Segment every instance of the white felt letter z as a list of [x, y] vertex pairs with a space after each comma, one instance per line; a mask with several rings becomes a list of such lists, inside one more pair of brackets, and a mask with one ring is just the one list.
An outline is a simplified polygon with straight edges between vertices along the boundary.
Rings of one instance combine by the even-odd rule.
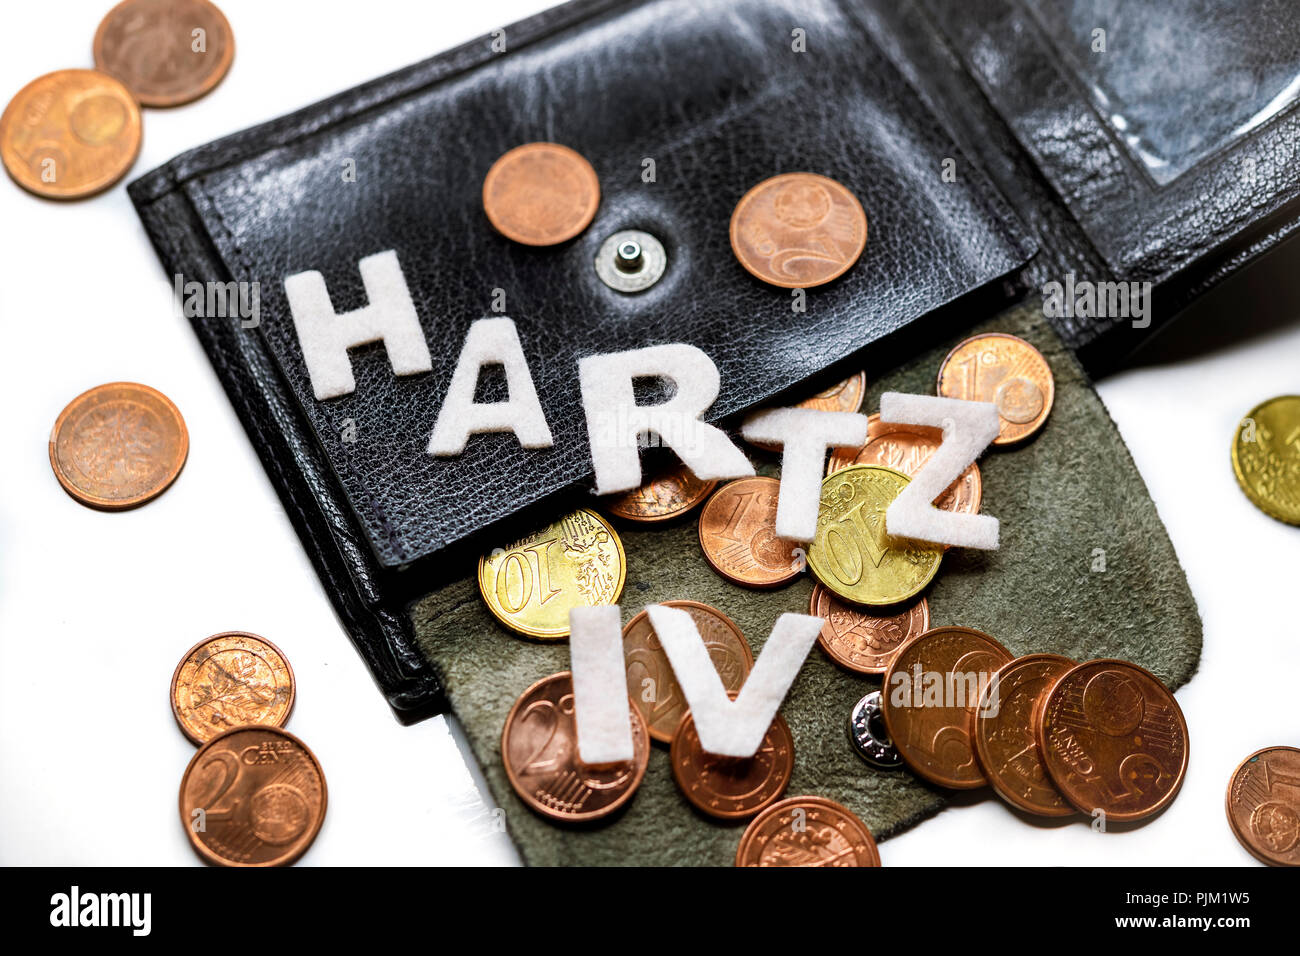
[[777, 620], [769, 638], [735, 701], [730, 700], [704, 643], [690, 615], [684, 610], [653, 604], [646, 609], [655, 632], [666, 653], [692, 715], [703, 750], [720, 756], [751, 757], [756, 753], [785, 696], [820, 631], [823, 618], [785, 612]]
[[[463, 452], [471, 433], [513, 431], [522, 447], [529, 449], [551, 447], [553, 442], [513, 320], [504, 318], [478, 319], [471, 324], [442, 407], [437, 418], [427, 449], [432, 456], [453, 456]], [[498, 363], [504, 368], [509, 398], [505, 402], [475, 403], [474, 398], [481, 367]]]
[[570, 634], [571, 667], [574, 692], [574, 710], [579, 758], [584, 764], [597, 765], [628, 761], [634, 759], [634, 750], [619, 606], [577, 606], [570, 610]]
[[886, 511], [886, 531], [891, 535], [950, 545], [992, 550], [999, 547], [999, 521], [991, 516], [948, 512], [932, 504], [983, 452], [999, 432], [999, 415], [993, 403], [889, 392], [880, 397], [880, 418], [882, 423], [920, 425], [943, 429], [943, 441]]
[[356, 388], [348, 349], [382, 340], [395, 375], [409, 375], [432, 370], [431, 357], [395, 251], [389, 250], [361, 259], [358, 266], [369, 304], [343, 315], [335, 314], [322, 273], [313, 270], [285, 277], [284, 289], [315, 397], [322, 400], [352, 393]]

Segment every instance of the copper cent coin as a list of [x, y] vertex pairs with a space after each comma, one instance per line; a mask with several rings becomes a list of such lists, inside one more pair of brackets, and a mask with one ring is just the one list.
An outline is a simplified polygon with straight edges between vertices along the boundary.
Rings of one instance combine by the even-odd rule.
[[501, 748], [504, 766], [512, 787], [530, 809], [552, 820], [577, 823], [597, 820], [614, 812], [631, 799], [646, 773], [649, 751], [649, 740], [644, 721], [635, 707], [630, 707], [633, 722], [634, 760], [601, 768], [583, 764], [578, 758], [572, 676], [567, 670], [541, 679], [523, 692], [511, 708], [503, 730]]
[[838, 664], [854, 672], [882, 674], [904, 643], [929, 629], [928, 601], [923, 596], [894, 614], [878, 615], [864, 607], [852, 604], [840, 598], [818, 582], [812, 590], [809, 613], [825, 619], [818, 640], [820, 647]]
[[880, 858], [874, 839], [865, 824], [844, 806], [828, 799], [812, 796], [799, 796], [783, 800], [769, 807], [751, 822], [742, 836], [736, 857], [736, 866], [880, 867]]
[[68, 493], [83, 504], [106, 510], [117, 510], [137, 506], [161, 494], [177, 477], [188, 454], [188, 432], [178, 409], [166, 396], [150, 387], [136, 383], [120, 382], [98, 386], [78, 396], [60, 413], [51, 433], [49, 448], [51, 464], [58, 481]]
[[951, 789], [972, 789], [988, 782], [975, 756], [970, 725], [982, 691], [1002, 666], [1012, 661], [1012, 655], [1000, 643], [988, 635], [971, 628], [948, 626], [934, 628], [903, 646], [888, 667], [882, 685], [884, 719], [891, 739], [908, 766], [921, 777]]
[[582, 155], [563, 145], [545, 142], [523, 144], [503, 154], [490, 168], [484, 181], [482, 195], [485, 212], [493, 227], [509, 239], [529, 246], [549, 246], [570, 240], [584, 231], [594, 218], [600, 199], [599, 183], [594, 169]]
[[[855, 413], [859, 411], [866, 389], [866, 372], [858, 372], [852, 376], [790, 406], [797, 408], [819, 411], [831, 411]], [[780, 451], [779, 445], [749, 440], [751, 445], [770, 451]]]
[[680, 463], [657, 473], [640, 488], [607, 498], [607, 507], [610, 513], [625, 520], [643, 523], [667, 521], [681, 516], [699, 505], [716, 487], [717, 480], [705, 481], [697, 478], [686, 465]]
[[1279, 866], [1300, 866], [1300, 749], [1284, 746], [1262, 749], [1248, 757], [1234, 772], [1229, 785], [1226, 801], [1227, 816], [1234, 833], [1245, 848], [1264, 863]]
[[846, 272], [859, 259], [867, 241], [867, 220], [859, 200], [837, 181], [810, 172], [781, 174], [758, 183], [742, 197], [735, 208], [730, 223], [730, 242], [735, 256], [746, 270], [765, 283], [784, 288], [808, 288], [826, 284]]
[[732, 582], [753, 587], [775, 587], [792, 581], [800, 574], [802, 549], [799, 543], [780, 538], [774, 533], [779, 480], [760, 476], [731, 481], [718, 489], [706, 503], [700, 515], [698, 533], [704, 556], [717, 572]]
[[194, 743], [201, 744], [217, 734], [237, 726], [256, 724], [282, 726], [288, 718], [295, 697], [295, 680], [289, 661], [274, 644], [254, 634], [243, 632], [225, 632], [200, 641], [186, 653], [175, 670], [171, 685], [171, 700], [173, 712], [184, 734]]
[[185, 770], [180, 789], [179, 806], [181, 820], [194, 848], [207, 862], [229, 866], [272, 866], [290, 864], [304, 853], [318, 834], [326, 812], [327, 792], [325, 778], [317, 758], [301, 740], [283, 729], [266, 726], [242, 726], [223, 732], [201, 746]]
[[16, 183], [33, 193], [51, 199], [80, 199], [104, 190], [123, 177], [136, 160], [142, 141], [141, 113], [134, 98], [123, 84], [109, 75], [94, 70], [68, 69], [47, 74], [32, 81], [15, 95], [0, 118], [0, 158]]
[[1041, 760], [1035, 734], [1036, 708], [1055, 681], [1076, 664], [1071, 659], [1051, 654], [1031, 654], [1017, 659], [1003, 666], [985, 689], [973, 717], [973, 738], [979, 762], [995, 791], [1010, 804], [1033, 814], [1056, 817], [1070, 815], [1076, 812], [1051, 782]]
[[1033, 345], [1018, 337], [1002, 333], [986, 333], [969, 338], [958, 344], [943, 361], [939, 372], [937, 389], [939, 396], [994, 403], [999, 413], [1000, 431], [992, 444], [1002, 446], [1022, 441], [1040, 430], [1049, 415], [1054, 399], [1054, 377], [1046, 359]]
[[[834, 449], [829, 457], [827, 475], [857, 464], [885, 465], [913, 478], [939, 446], [943, 438], [941, 429], [924, 426], [889, 424], [881, 423], [879, 413], [868, 416], [868, 441], [861, 449]], [[973, 462], [962, 474], [934, 503], [936, 507], [952, 512], [978, 514], [982, 498], [982, 480], [978, 465]]]
[[[687, 709], [687, 703], [666, 654], [655, 633], [647, 613], [643, 610], [633, 617], [622, 630], [629, 696], [646, 721], [650, 738], [665, 743], [672, 742]], [[693, 601], [676, 600], [660, 602], [666, 606], [687, 610], [697, 628], [725, 689], [739, 692], [753, 665], [752, 652], [739, 627], [728, 616], [708, 605]]]
[[234, 37], [229, 23], [221, 11], [207, 0], [124, 0], [107, 13], [96, 31], [93, 46], [96, 68], [119, 79], [145, 107], [168, 107], [186, 103], [205, 95], [225, 77], [234, 56]]
[[687, 711], [672, 740], [670, 756], [674, 778], [685, 797], [706, 815], [731, 820], [748, 818], [775, 802], [785, 790], [792, 774], [794, 758], [793, 738], [784, 719], [778, 714], [766, 733], [756, 754], [749, 758], [722, 757], [708, 753], [702, 747], [691, 715]]
[[1130, 662], [1105, 659], [1079, 664], [1056, 681], [1041, 704], [1036, 732], [1043, 761], [1054, 784], [1070, 803], [1086, 814], [1102, 810], [1111, 821], [1136, 821], [1156, 813], [1172, 801], [1183, 781], [1188, 761], [1188, 731], [1181, 709], [1168, 689], [1153, 674]]

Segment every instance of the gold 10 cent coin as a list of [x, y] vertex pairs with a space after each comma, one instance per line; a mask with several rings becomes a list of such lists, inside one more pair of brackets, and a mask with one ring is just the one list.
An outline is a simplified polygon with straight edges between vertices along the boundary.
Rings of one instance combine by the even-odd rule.
[[171, 703], [175, 717], [183, 732], [193, 743], [202, 744], [217, 734], [238, 726], [254, 724], [283, 726], [292, 708], [295, 694], [294, 674], [288, 660], [274, 644], [254, 634], [243, 632], [226, 632], [204, 639], [190, 649], [178, 664], [171, 683]]
[[1048, 417], [1054, 400], [1054, 378], [1046, 359], [1033, 345], [1018, 337], [1002, 333], [986, 333], [969, 338], [958, 344], [943, 361], [938, 378], [937, 391], [940, 396], [982, 402], [991, 402], [996, 406], [1000, 420], [999, 435], [992, 441], [995, 446], [1009, 445], [1022, 441], [1040, 430]]
[[483, 184], [482, 199], [485, 212], [494, 228], [509, 239], [529, 246], [550, 246], [572, 239], [583, 232], [594, 218], [600, 199], [599, 181], [593, 167], [583, 156], [567, 146], [546, 142], [535, 142], [519, 146], [503, 154], [489, 170]]
[[876, 465], [855, 465], [830, 474], [822, 482], [816, 533], [807, 553], [808, 567], [826, 588], [848, 601], [869, 606], [885, 606], [903, 602], [918, 595], [934, 577], [944, 554], [944, 547], [890, 536], [886, 531], [885, 511], [911, 479], [896, 470]]
[[96, 70], [68, 69], [46, 74], [32, 81], [15, 95], [0, 118], [0, 159], [16, 183], [33, 193], [51, 199], [77, 199], [100, 192], [120, 180], [135, 162], [142, 142], [141, 113], [134, 97], [120, 81]]
[[1244, 760], [1231, 777], [1226, 799], [1227, 816], [1234, 833], [1245, 848], [1262, 862], [1277, 866], [1300, 866], [1300, 748], [1277, 746], [1258, 751]]
[[234, 55], [234, 36], [225, 15], [209, 0], [125, 0], [110, 10], [101, 22], [94, 37], [93, 50], [96, 68], [121, 80], [145, 107], [168, 107], [190, 102], [212, 90], [228, 72]]
[[758, 183], [738, 201], [730, 222], [730, 244], [737, 259], [746, 270], [765, 283], [784, 288], [810, 288], [830, 282], [851, 268], [863, 252], [867, 239], [867, 220], [860, 202], [845, 186], [827, 177], [806, 172], [781, 174]]
[[504, 625], [518, 633], [544, 640], [559, 640], [570, 635], [569, 612], [573, 607], [617, 604], [625, 581], [626, 565], [622, 544], [614, 528], [600, 515], [582, 508], [524, 538], [479, 559], [478, 586], [488, 608]]
[[290, 864], [305, 852], [318, 834], [326, 811], [327, 789], [323, 771], [313, 752], [299, 739], [283, 729], [265, 726], [243, 726], [221, 733], [201, 746], [185, 770], [180, 789], [179, 806], [181, 820], [196, 851], [210, 863], [228, 866], [273, 866]]
[[60, 414], [50, 435], [49, 452], [52, 468], [62, 487], [73, 497], [87, 506], [108, 510], [119, 510], [139, 505], [159, 495], [174, 481], [187, 459], [189, 434], [177, 408], [166, 396], [152, 388], [134, 383], [120, 382], [98, 386], [77, 397]]
[[1284, 522], [1300, 525], [1300, 394], [1270, 399], [1253, 409], [1237, 428], [1231, 451], [1233, 469], [1239, 483], [1249, 499], [1265, 513]]

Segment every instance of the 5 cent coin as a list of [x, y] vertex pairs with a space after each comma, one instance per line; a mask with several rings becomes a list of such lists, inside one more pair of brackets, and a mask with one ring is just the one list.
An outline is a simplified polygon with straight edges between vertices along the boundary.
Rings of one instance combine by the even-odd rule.
[[108, 12], [96, 31], [93, 47], [96, 68], [119, 79], [145, 107], [170, 107], [193, 101], [213, 89], [229, 71], [234, 53], [234, 35], [224, 14], [208, 0], [124, 0]]
[[1300, 748], [1278, 746], [1257, 751], [1240, 764], [1230, 780], [1226, 801], [1228, 819], [1234, 833], [1245, 848], [1264, 863], [1277, 866], [1300, 866]]
[[606, 505], [610, 513], [625, 520], [641, 523], [652, 523], [671, 520], [688, 512], [701, 503], [716, 488], [717, 480], [699, 480], [685, 464], [680, 463], [657, 473], [638, 489], [608, 497]]
[[57, 418], [49, 442], [50, 461], [58, 481], [70, 495], [85, 505], [106, 510], [118, 510], [137, 506], [161, 494], [177, 478], [188, 454], [188, 432], [178, 409], [166, 396], [150, 387], [135, 383], [119, 382], [98, 386], [76, 397]]
[[938, 377], [937, 392], [943, 397], [993, 403], [998, 411], [1001, 429], [992, 444], [1002, 446], [1023, 441], [1041, 429], [1049, 414], [1054, 400], [1054, 378], [1046, 359], [1033, 345], [1018, 337], [1002, 333], [986, 333], [969, 338], [958, 344], [943, 361]]
[[930, 617], [927, 599], [923, 597], [892, 615], [877, 615], [842, 600], [818, 582], [813, 589], [810, 600], [810, 614], [825, 619], [817, 642], [837, 664], [857, 673], [882, 674], [904, 643], [928, 630]]
[[294, 675], [288, 660], [274, 644], [254, 634], [243, 632], [226, 632], [204, 639], [190, 649], [177, 666], [171, 684], [171, 708], [183, 732], [193, 743], [200, 744], [233, 727], [254, 724], [281, 726], [287, 719], [295, 697]]
[[788, 725], [778, 713], [768, 729], [755, 755], [748, 758], [723, 757], [708, 753], [702, 747], [691, 714], [686, 712], [672, 740], [670, 756], [674, 778], [685, 797], [696, 807], [709, 816], [731, 820], [748, 818], [775, 802], [787, 788], [793, 769], [794, 743]]
[[718, 573], [734, 583], [761, 588], [780, 586], [796, 578], [801, 569], [796, 550], [799, 544], [776, 536], [775, 523], [779, 482], [776, 478], [757, 476], [731, 481], [719, 488], [706, 503], [699, 517], [698, 535], [705, 558]]
[[543, 678], [524, 691], [511, 708], [502, 733], [501, 750], [505, 771], [515, 792], [530, 809], [552, 820], [575, 823], [593, 821], [613, 813], [631, 799], [646, 773], [650, 748], [646, 726], [638, 711], [629, 703], [633, 725], [634, 759], [629, 762], [599, 767], [584, 765], [578, 757], [572, 675], [567, 671]]
[[120, 180], [135, 162], [141, 146], [142, 130], [140, 110], [130, 91], [114, 77], [94, 70], [70, 69], [49, 73], [32, 81], [16, 94], [0, 117], [0, 159], [16, 183], [33, 193], [51, 199], [77, 199], [102, 191]]
[[179, 801], [181, 821], [195, 850], [210, 863], [229, 866], [264, 866], [287, 865], [302, 855], [314, 840], [326, 815], [327, 791], [324, 774], [314, 754], [297, 737], [278, 727], [246, 726], [225, 731], [203, 744], [188, 764], [181, 783]]
[[812, 796], [799, 796], [786, 799], [770, 806], [751, 822], [742, 836], [736, 857], [736, 866], [859, 867], [880, 867], [880, 858], [874, 839], [865, 824], [844, 806], [828, 799]]
[[489, 170], [483, 184], [482, 197], [485, 213], [495, 229], [511, 240], [530, 246], [550, 246], [567, 241], [582, 233], [593, 220], [600, 200], [599, 182], [594, 169], [583, 156], [567, 146], [546, 142], [534, 142], [515, 147], [499, 157]]

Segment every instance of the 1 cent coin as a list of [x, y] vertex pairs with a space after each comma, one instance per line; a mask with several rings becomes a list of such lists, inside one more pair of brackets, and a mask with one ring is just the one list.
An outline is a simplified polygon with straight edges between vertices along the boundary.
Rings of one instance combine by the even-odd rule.
[[1300, 866], [1300, 749], [1284, 746], [1264, 748], [1251, 755], [1238, 766], [1231, 779], [1226, 798], [1227, 817], [1234, 833], [1245, 848], [1262, 862], [1277, 866]]
[[597, 820], [614, 812], [631, 799], [646, 773], [649, 753], [649, 737], [639, 712], [629, 703], [633, 725], [634, 759], [630, 762], [598, 767], [583, 764], [578, 758], [572, 675], [567, 671], [543, 678], [524, 691], [512, 706], [503, 729], [501, 751], [505, 770], [513, 788], [528, 808], [552, 820], [577, 823]]
[[93, 47], [96, 68], [119, 79], [145, 107], [168, 107], [187, 103], [206, 94], [226, 76], [234, 55], [234, 35], [224, 14], [208, 0], [124, 0], [108, 12], [96, 31]]
[[878, 465], [854, 465], [823, 478], [815, 536], [807, 552], [807, 565], [822, 584], [841, 598], [856, 604], [876, 606], [898, 605], [917, 596], [934, 578], [944, 554], [944, 546], [895, 537], [886, 533], [886, 510], [911, 479], [900, 472]]
[[1252, 409], [1236, 431], [1231, 451], [1233, 469], [1240, 486], [1251, 501], [1268, 515], [1291, 524], [1300, 525], [1300, 396], [1292, 395], [1271, 399]]
[[617, 604], [625, 581], [626, 563], [622, 544], [614, 528], [601, 516], [583, 508], [503, 548], [498, 548], [479, 560], [478, 579], [480, 592], [491, 613], [508, 628], [525, 635], [544, 640], [559, 640], [569, 636], [569, 612], [573, 607]]
[[1174, 798], [1184, 778], [1188, 760], [1188, 731], [1181, 709], [1168, 689], [1153, 674], [1130, 662], [1106, 659], [1081, 663], [1061, 676], [1047, 693], [1040, 708], [1036, 734], [1044, 765], [1057, 788], [1078, 810], [1091, 815], [1100, 809], [1112, 821], [1125, 822], [1143, 819], [1161, 810]]
[[0, 118], [0, 157], [14, 181], [38, 196], [55, 199], [78, 199], [104, 190], [123, 177], [136, 160], [142, 141], [141, 113], [133, 96], [119, 80], [95, 70], [69, 69], [46, 74], [32, 81], [15, 95]]
[[266, 726], [244, 726], [222, 732], [201, 746], [186, 768], [180, 788], [179, 805], [181, 820], [194, 848], [207, 862], [228, 866], [264, 866], [287, 865], [302, 855], [314, 840], [326, 815], [327, 791], [324, 774], [314, 754], [300, 739], [283, 729]]
[[939, 372], [937, 389], [939, 396], [992, 403], [997, 407], [1001, 430], [992, 443], [999, 446], [1020, 442], [1039, 431], [1049, 415], [1054, 399], [1054, 377], [1046, 359], [1033, 345], [1018, 337], [1002, 333], [986, 333], [969, 338], [958, 344], [943, 361]]
[[49, 442], [50, 461], [58, 481], [70, 495], [85, 505], [106, 510], [118, 510], [137, 506], [159, 495], [174, 481], [187, 459], [189, 434], [177, 408], [166, 396], [150, 387], [136, 383], [120, 382], [98, 386], [76, 397], [57, 418]]
[[981, 693], [1001, 667], [1012, 660], [1011, 653], [991, 636], [970, 628], [947, 626], [935, 628], [906, 644], [893, 659], [882, 681], [883, 713], [890, 738], [909, 767], [925, 779], [951, 789], [973, 789], [988, 783], [975, 754], [970, 727]]
[[1056, 680], [1076, 664], [1070, 659], [1052, 654], [1032, 654], [1017, 659], [1003, 666], [985, 688], [973, 717], [973, 738], [979, 762], [995, 791], [1010, 804], [1033, 814], [1056, 817], [1070, 815], [1076, 812], [1053, 785], [1042, 763], [1035, 734], [1037, 706]]
[[698, 535], [705, 558], [718, 573], [734, 583], [761, 588], [780, 586], [796, 578], [801, 570], [797, 543], [778, 537], [774, 531], [779, 482], [776, 478], [758, 476], [731, 481], [719, 488], [706, 503], [699, 517]]
[[927, 600], [923, 597], [893, 615], [876, 615], [840, 599], [818, 582], [813, 589], [810, 600], [810, 614], [825, 619], [818, 640], [821, 647], [837, 664], [857, 673], [882, 674], [903, 643], [929, 630], [929, 610]]
[[717, 486], [717, 480], [705, 481], [697, 478], [685, 464], [680, 463], [657, 473], [638, 489], [609, 497], [606, 505], [610, 513], [625, 520], [641, 523], [652, 523], [671, 520], [688, 512], [701, 503]]
[[688, 711], [681, 721], [671, 744], [670, 757], [674, 778], [688, 801], [707, 815], [722, 819], [735, 820], [751, 817], [776, 801], [786, 789], [793, 771], [794, 753], [793, 739], [785, 720], [778, 713], [753, 757], [741, 758], [717, 756], [706, 752], [701, 745], [692, 717]]
[[296, 683], [289, 661], [274, 644], [254, 634], [243, 632], [226, 632], [204, 639], [190, 649], [177, 666], [171, 684], [171, 700], [173, 712], [184, 734], [194, 743], [200, 744], [233, 727], [254, 724], [281, 726], [286, 721], [294, 701]]
[[[634, 616], [622, 630], [629, 695], [647, 723], [650, 738], [665, 743], [672, 742], [687, 709], [687, 704], [667, 656], [655, 633], [647, 613], [643, 610]], [[725, 689], [736, 692], [740, 690], [753, 665], [752, 652], [739, 627], [727, 616], [711, 606], [695, 601], [676, 600], [660, 602], [665, 606], [683, 609], [689, 613], [701, 637]]]
[[[868, 416], [868, 441], [861, 449], [833, 449], [828, 462], [827, 475], [856, 464], [874, 464], [889, 467], [910, 477], [914, 476], [939, 447], [943, 439], [941, 429], [924, 426], [889, 424], [881, 423], [879, 413]], [[978, 465], [973, 462], [962, 474], [934, 503], [936, 507], [952, 512], [971, 514], [978, 513], [982, 498], [982, 480]]]
[[864, 250], [867, 238], [867, 220], [860, 202], [848, 189], [834, 180], [813, 173], [799, 172], [777, 175], [754, 186], [737, 203], [730, 222], [730, 242], [734, 254], [744, 268], [761, 281], [783, 288], [810, 288], [830, 282], [852, 267]]
[[594, 169], [584, 157], [569, 147], [550, 142], [534, 142], [515, 147], [498, 158], [488, 172], [483, 185], [482, 196], [485, 213], [495, 229], [511, 240], [530, 246], [549, 246], [570, 240], [584, 231], [594, 218], [600, 199], [599, 183]]
[[812, 796], [799, 796], [786, 799], [770, 806], [751, 822], [742, 836], [736, 857], [736, 866], [865, 867], [880, 866], [880, 858], [874, 839], [865, 824], [844, 806], [828, 799]]

